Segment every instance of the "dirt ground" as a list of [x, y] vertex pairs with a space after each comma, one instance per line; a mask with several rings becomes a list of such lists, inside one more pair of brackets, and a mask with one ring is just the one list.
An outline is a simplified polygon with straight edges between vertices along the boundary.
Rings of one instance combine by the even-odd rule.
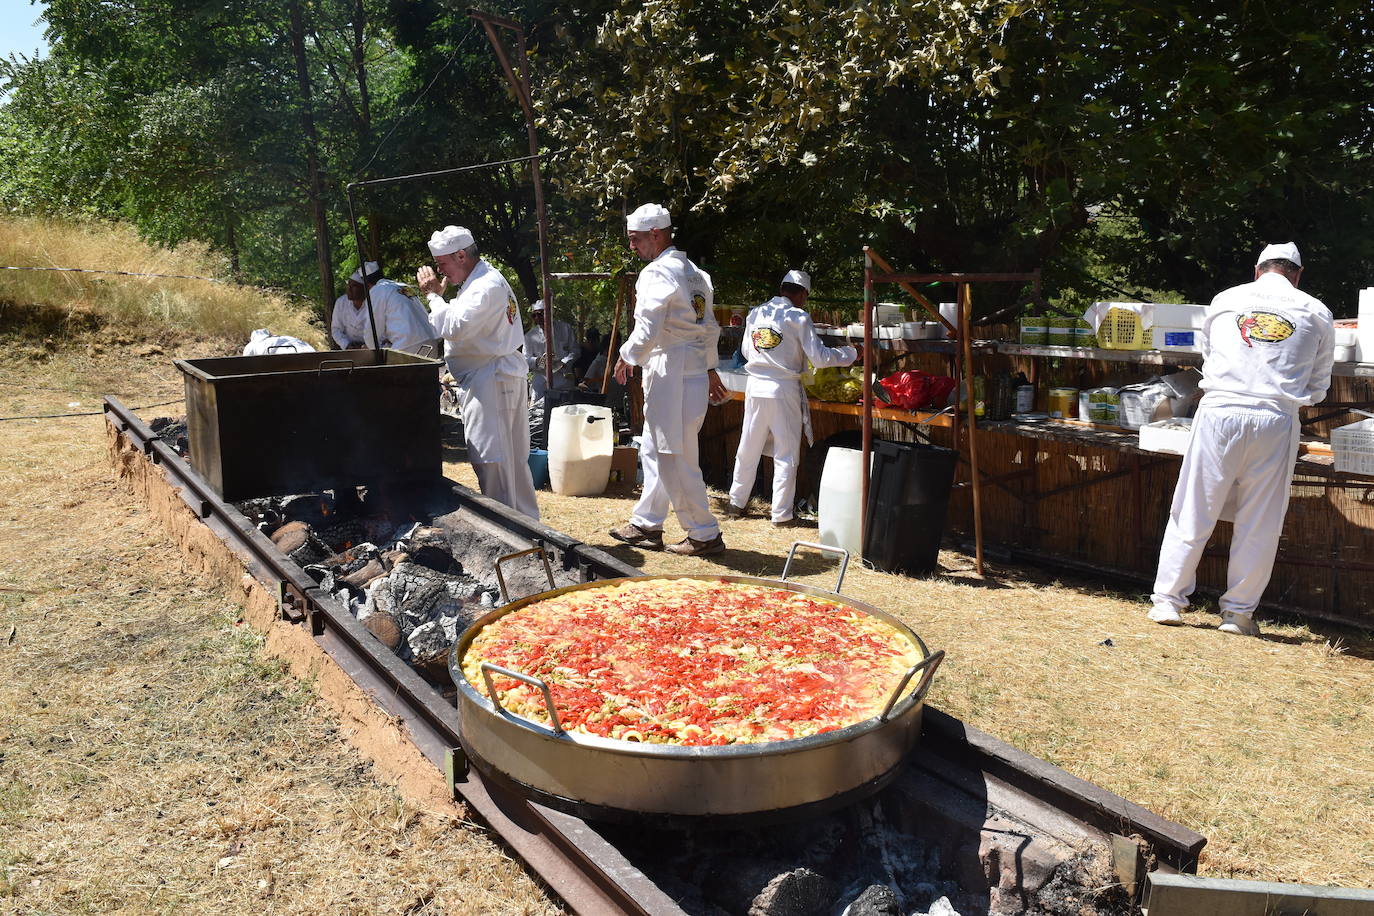
[[[99, 416], [0, 421], [0, 733], [0, 913], [399, 914], [559, 912], [558, 906], [482, 828], [462, 820], [460, 810], [409, 801], [377, 778], [371, 766], [341, 739], [337, 723], [308, 683], [289, 678], [220, 587], [196, 582], [167, 535], [130, 493], [111, 479]], [[183, 354], [193, 343], [102, 345], [103, 354], [68, 348], [17, 361], [0, 375], [0, 417], [99, 410], [99, 394], [113, 393], [131, 407], [177, 399], [182, 386], [166, 350]], [[145, 417], [178, 412], [175, 404], [142, 412]]]
[[[244, 625], [228, 594], [189, 575], [167, 536], [133, 497], [110, 479], [99, 416], [0, 421], [0, 734], [0, 913], [543, 913], [557, 907], [485, 832], [456, 815], [401, 798], [348, 746], [309, 682], [294, 681]], [[1217, 633], [1215, 612], [1188, 613], [1181, 629], [1148, 624], [1142, 597], [1049, 578], [1031, 569], [999, 569], [979, 580], [966, 556], [947, 553], [943, 576], [914, 581], [853, 567], [843, 590], [905, 618], [930, 645], [950, 653], [931, 694], [933, 703], [978, 727], [1209, 836], [1203, 874], [1374, 887], [1374, 637], [1298, 622], [1266, 623], [1263, 641]], [[200, 355], [184, 341], [46, 345], [23, 342], [24, 356], [0, 373], [0, 418], [99, 410], [99, 395], [111, 392], [135, 408], [178, 399], [182, 389], [170, 355]], [[642, 553], [615, 545], [604, 533], [628, 515], [629, 499], [560, 497], [540, 492], [544, 521], [654, 572], [725, 570], [776, 576], [789, 543], [815, 530], [776, 531], [758, 517], [726, 523], [727, 554], [705, 561]], [[810, 560], [802, 580], [832, 585], [832, 564]], [[449, 476], [472, 485], [468, 466], [448, 464]], [[144, 418], [181, 411], [176, 403], [139, 411]]]

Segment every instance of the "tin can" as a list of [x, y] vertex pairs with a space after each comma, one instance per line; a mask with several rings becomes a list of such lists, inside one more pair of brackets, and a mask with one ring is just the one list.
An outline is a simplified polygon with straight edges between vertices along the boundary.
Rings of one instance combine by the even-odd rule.
[[1051, 388], [1048, 392], [1048, 413], [1052, 418], [1071, 419], [1077, 417], [1078, 399], [1078, 388]]
[[1033, 385], [1021, 385], [1016, 388], [1015, 395], [1015, 412], [1020, 413], [1028, 413], [1034, 411], [1035, 397], [1035, 389]]

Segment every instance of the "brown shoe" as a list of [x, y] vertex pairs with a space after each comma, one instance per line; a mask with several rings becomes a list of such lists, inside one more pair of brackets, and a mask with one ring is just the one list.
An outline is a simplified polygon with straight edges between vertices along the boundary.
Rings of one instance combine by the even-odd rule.
[[727, 502], [721, 509], [722, 514], [727, 518], [734, 519], [743, 518], [746, 513], [746, 509]]
[[667, 547], [666, 551], [674, 554], [686, 556], [704, 556], [718, 554], [724, 552], [726, 548], [721, 536], [719, 535], [709, 540], [698, 540], [688, 537], [680, 542]]
[[794, 517], [786, 520], [772, 522], [772, 527], [776, 529], [783, 529], [807, 527], [806, 523], [801, 520]]
[[612, 529], [609, 533], [612, 538], [634, 547], [651, 550], [660, 550], [664, 548], [661, 529], [657, 530], [651, 530], [643, 529], [633, 523], [628, 523], [620, 528]]

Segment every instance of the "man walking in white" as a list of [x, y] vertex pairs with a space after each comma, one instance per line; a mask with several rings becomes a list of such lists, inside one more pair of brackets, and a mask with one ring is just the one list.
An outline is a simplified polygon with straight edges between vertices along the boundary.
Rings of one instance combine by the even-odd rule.
[[811, 286], [809, 274], [793, 269], [783, 277], [778, 295], [751, 310], [746, 320], [742, 350], [748, 375], [742, 432], [735, 463], [727, 516], [742, 517], [754, 486], [759, 461], [771, 437], [774, 466], [771, 520], [775, 528], [793, 526], [796, 479], [803, 428], [809, 427], [806, 397], [800, 379], [808, 360], [817, 368], [851, 365], [858, 357], [855, 347], [825, 348], [805, 307]]
[[610, 532], [611, 536], [632, 546], [662, 550], [662, 529], [671, 505], [688, 537], [666, 549], [689, 556], [717, 554], [725, 549], [717, 521], [710, 511], [698, 457], [698, 434], [704, 420], [708, 399], [723, 397], [725, 389], [716, 372], [719, 329], [713, 314], [713, 290], [710, 279], [673, 245], [670, 214], [658, 204], [645, 204], [627, 217], [629, 247], [647, 264], [637, 279], [633, 331], [621, 348], [614, 372], [616, 380], [624, 385], [635, 367], [642, 367], [645, 397], [643, 438], [640, 455], [644, 478], [642, 496], [634, 508], [629, 523]]
[[1200, 340], [1204, 358], [1201, 400], [1181, 469], [1162, 546], [1149, 619], [1165, 625], [1177, 625], [1195, 587], [1197, 565], [1217, 521], [1234, 506], [1234, 528], [1228, 566], [1228, 586], [1220, 601], [1222, 632], [1258, 636], [1260, 632], [1252, 617], [1270, 578], [1280, 538], [1299, 441], [1299, 407], [1320, 402], [1330, 384], [1334, 336], [1332, 314], [1321, 302], [1296, 289], [1303, 269], [1295, 244], [1267, 245], [1258, 258], [1254, 281], [1217, 294], [1207, 311]]
[[532, 326], [524, 335], [524, 354], [530, 374], [533, 401], [539, 402], [544, 399], [546, 385], [544, 365], [551, 359], [553, 363], [552, 375], [554, 390], [566, 390], [576, 387], [572, 366], [579, 352], [575, 331], [570, 324], [556, 318], [552, 320], [553, 341], [552, 356], [547, 355], [549, 348], [545, 347], [543, 320], [545, 306], [543, 300], [536, 300], [532, 307]]
[[[464, 227], [448, 226], [432, 234], [428, 244], [442, 277], [427, 265], [417, 271], [417, 284], [427, 295], [432, 326], [446, 342], [446, 364], [459, 387], [459, 403], [469, 454], [482, 493], [536, 519], [540, 518], [529, 464], [528, 398], [525, 363], [520, 351], [523, 343], [522, 325], [514, 293], [500, 272], [481, 259], [472, 234]], [[446, 302], [442, 295], [449, 281], [458, 286], [458, 296]]]

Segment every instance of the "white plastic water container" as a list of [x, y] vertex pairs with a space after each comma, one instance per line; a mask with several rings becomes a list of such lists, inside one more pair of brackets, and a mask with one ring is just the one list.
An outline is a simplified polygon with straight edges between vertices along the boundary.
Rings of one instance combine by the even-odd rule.
[[612, 411], [607, 407], [579, 404], [556, 407], [550, 414], [548, 440], [550, 489], [557, 494], [577, 496], [598, 495], [604, 492], [608, 482], [611, 467], [615, 433]]
[[855, 558], [862, 555], [862, 451], [848, 448], [832, 447], [827, 451], [820, 483], [818, 512], [820, 543], [845, 549]]

